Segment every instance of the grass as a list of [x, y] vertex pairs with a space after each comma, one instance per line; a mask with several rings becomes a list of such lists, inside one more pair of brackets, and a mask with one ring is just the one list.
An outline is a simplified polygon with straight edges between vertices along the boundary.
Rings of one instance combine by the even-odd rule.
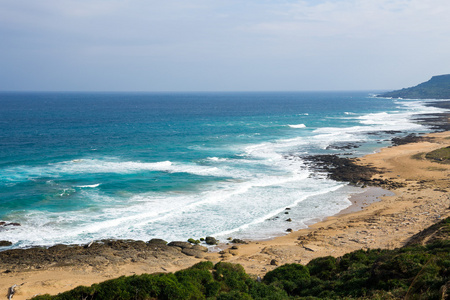
[[425, 155], [425, 158], [432, 161], [444, 164], [450, 164], [450, 146], [442, 148], [430, 152]]
[[450, 164], [450, 146], [442, 148], [426, 153], [423, 152], [412, 155], [412, 158], [417, 160], [421, 160], [425, 159], [443, 164]]

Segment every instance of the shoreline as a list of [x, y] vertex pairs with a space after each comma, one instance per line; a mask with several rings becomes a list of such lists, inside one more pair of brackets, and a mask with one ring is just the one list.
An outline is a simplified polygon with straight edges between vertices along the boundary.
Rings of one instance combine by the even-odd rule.
[[450, 145], [450, 131], [427, 134], [427, 140], [382, 149], [378, 152], [359, 158], [357, 164], [364, 166], [370, 165], [382, 170], [381, 174], [373, 175], [374, 179], [388, 180], [401, 183], [405, 186], [386, 190], [370, 186], [366, 191], [351, 196], [352, 205], [335, 215], [310, 225], [307, 229], [303, 229], [269, 240], [251, 241], [246, 244], [230, 244], [221, 252], [206, 252], [198, 258], [181, 253], [181, 249], [172, 249], [171, 253], [153, 252], [140, 260], [133, 257], [120, 257], [115, 261], [106, 261], [105, 256], [98, 253], [87, 263], [82, 261], [63, 262], [45, 265], [13, 266], [4, 263], [0, 264], [0, 295], [6, 296], [8, 288], [15, 284], [19, 285], [13, 299], [28, 299], [34, 295], [48, 293], [53, 294], [72, 289], [79, 285], [89, 285], [124, 275], [161, 272], [171, 272], [188, 267], [202, 260], [209, 260], [215, 262], [224, 261], [241, 264], [249, 274], [260, 276], [282, 264], [291, 263], [306, 263], [315, 258], [328, 255], [339, 256], [355, 250], [371, 248], [385, 248], [392, 249], [405, 245], [410, 237], [441, 219], [450, 216], [450, 198], [446, 189], [450, 187], [450, 165], [444, 165], [422, 159], [412, 158], [412, 156]]

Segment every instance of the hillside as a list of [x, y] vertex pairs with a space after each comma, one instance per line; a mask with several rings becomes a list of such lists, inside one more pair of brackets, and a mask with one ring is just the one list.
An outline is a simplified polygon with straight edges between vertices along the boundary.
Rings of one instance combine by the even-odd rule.
[[425, 82], [413, 87], [406, 88], [399, 90], [389, 92], [378, 95], [378, 97], [390, 97], [394, 98], [417, 99], [450, 99], [450, 74], [445, 75], [433, 76], [429, 81]]

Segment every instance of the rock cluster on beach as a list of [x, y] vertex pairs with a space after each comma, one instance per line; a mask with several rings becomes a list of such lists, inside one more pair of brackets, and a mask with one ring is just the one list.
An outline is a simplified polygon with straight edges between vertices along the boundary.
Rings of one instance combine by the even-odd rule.
[[193, 245], [187, 242], [177, 241], [168, 243], [160, 239], [153, 239], [147, 242], [131, 240], [105, 240], [93, 242], [85, 246], [77, 245], [67, 245], [59, 244], [48, 248], [40, 247], [35, 247], [27, 249], [13, 249], [0, 252], [0, 265], [4, 268], [9, 270], [20, 269], [36, 269], [52, 267], [87, 265], [97, 267], [128, 262], [143, 262], [150, 259], [158, 259], [161, 263], [165, 260], [175, 260], [187, 256], [191, 256], [202, 259], [209, 248], [199, 245]]
[[377, 186], [392, 189], [396, 189], [404, 186], [404, 184], [390, 179], [373, 178], [374, 175], [382, 173], [382, 171], [372, 166], [357, 164], [358, 159], [347, 158], [336, 155], [314, 155], [302, 157], [308, 163], [308, 167], [313, 169], [317, 172], [322, 172], [327, 173], [328, 178], [332, 179], [332, 180], [348, 182], [355, 185], [362, 186]]

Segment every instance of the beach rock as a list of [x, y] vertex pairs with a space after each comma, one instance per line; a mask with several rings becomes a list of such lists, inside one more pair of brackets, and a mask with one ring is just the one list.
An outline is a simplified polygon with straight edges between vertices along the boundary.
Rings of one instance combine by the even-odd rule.
[[270, 262], [270, 265], [277, 266], [279, 265], [278, 261], [276, 259], [272, 259]]
[[2, 221], [1, 223], [0, 221], [0, 226], [4, 227], [9, 226], [22, 226], [20, 225], [22, 224], [13, 222], [9, 223]]
[[[146, 243], [142, 241], [128, 240], [102, 240], [101, 242], [106, 245], [110, 247], [111, 249], [120, 250], [124, 250], [132, 248], [135, 249], [140, 250], [144, 250], [148, 247]], [[92, 243], [90, 247], [96, 248], [100, 247], [101, 248], [102, 247], [101, 243], [94, 242], [96, 243]]]
[[4, 240], [1, 240], [0, 243], [0, 247], [2, 247], [11, 246], [12, 244], [12, 242]]
[[360, 147], [360, 144], [355, 143], [341, 142], [337, 142], [326, 147], [327, 150], [344, 150], [355, 149]]
[[151, 246], [163, 246], [167, 245], [167, 241], [166, 241], [162, 239], [154, 238], [147, 242], [148, 245]]
[[319, 250], [317, 246], [311, 245], [303, 245], [303, 248], [308, 251], [315, 252], [317, 252]]
[[211, 245], [216, 245], [218, 243], [216, 239], [213, 237], [206, 237], [205, 240], [206, 244]]
[[239, 254], [238, 250], [234, 249], [229, 249], [229, 251], [228, 252], [234, 256], [235, 256]]
[[286, 232], [292, 232], [294, 231], [290, 228], [286, 229]]
[[417, 136], [416, 134], [409, 134], [409, 135], [402, 137], [396, 137], [392, 138], [391, 143], [392, 141], [392, 145], [397, 146], [406, 144], [413, 143], [430, 140], [430, 138], [421, 136]]
[[221, 258], [224, 259], [231, 258], [233, 255], [230, 253], [226, 252], [221, 254]]
[[182, 249], [186, 249], [185, 248], [189, 249], [193, 248], [193, 246], [192, 244], [188, 242], [178, 241], [173, 241], [168, 244], [167, 245], [171, 247], [178, 247]]
[[20, 223], [16, 223], [12, 222], [14, 223], [7, 223], [3, 226], [21, 226], [21, 224]]
[[247, 244], [247, 242], [241, 239], [234, 239], [230, 242], [232, 243], [243, 244]]
[[186, 255], [190, 256], [194, 256], [194, 257], [198, 255], [201, 255], [199, 254], [203, 252], [190, 248], [183, 248], [181, 252]]
[[204, 246], [199, 245], [195, 245], [191, 248], [197, 251], [204, 252], [208, 252], [208, 248]]
[[289, 218], [285, 220], [288, 222], [291, 222], [292, 220], [293, 219]]
[[187, 241], [192, 244], [200, 244], [200, 240], [196, 240], [192, 238], [189, 238]]
[[55, 245], [51, 247], [48, 248], [48, 250], [53, 251], [61, 251], [66, 249], [70, 247], [67, 245], [62, 244], [58, 244], [56, 245]]

